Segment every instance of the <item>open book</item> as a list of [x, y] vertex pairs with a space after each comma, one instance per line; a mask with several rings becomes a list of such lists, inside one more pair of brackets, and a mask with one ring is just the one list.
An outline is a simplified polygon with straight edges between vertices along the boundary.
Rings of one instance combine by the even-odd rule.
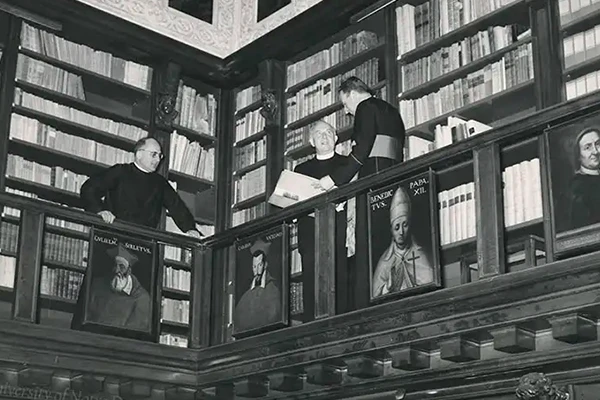
[[268, 201], [271, 204], [284, 208], [305, 200], [325, 192], [323, 189], [313, 187], [313, 184], [318, 183], [319, 180], [305, 175], [288, 170], [283, 170], [280, 175], [278, 182], [273, 192]]

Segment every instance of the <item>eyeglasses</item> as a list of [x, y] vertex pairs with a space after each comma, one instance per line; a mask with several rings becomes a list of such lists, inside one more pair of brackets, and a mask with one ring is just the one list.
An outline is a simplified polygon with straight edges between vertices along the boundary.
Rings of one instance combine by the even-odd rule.
[[162, 153], [154, 151], [152, 151], [144, 149], [140, 149], [139, 151], [144, 151], [150, 153], [150, 154], [152, 158], [158, 158], [162, 160], [164, 157], [164, 155]]

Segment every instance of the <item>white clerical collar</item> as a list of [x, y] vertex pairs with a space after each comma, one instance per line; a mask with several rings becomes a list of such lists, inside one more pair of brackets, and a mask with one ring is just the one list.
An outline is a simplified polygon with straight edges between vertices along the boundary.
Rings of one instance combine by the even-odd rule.
[[122, 291], [128, 295], [130, 295], [132, 291], [133, 285], [133, 281], [131, 275], [128, 275], [126, 279], [127, 279], [127, 282], [125, 286], [122, 290]]
[[334, 151], [329, 152], [331, 153], [321, 154], [322, 155], [316, 154], [316, 158], [319, 160], [324, 160], [329, 159], [333, 157], [335, 153]]
[[600, 175], [600, 170], [596, 169], [590, 169], [583, 166], [580, 166], [580, 168], [577, 172], [580, 174], [585, 175]]
[[260, 285], [256, 285], [256, 279], [254, 279], [252, 280], [252, 284], [250, 290], [254, 289], [255, 287], [260, 286], [261, 288], [265, 288], [266, 284], [266, 270], [262, 275], [260, 282]]
[[144, 168], [137, 164], [139, 163], [135, 162], [133, 164], [141, 171], [145, 173], [150, 173], [153, 171], [148, 171], [144, 169]]

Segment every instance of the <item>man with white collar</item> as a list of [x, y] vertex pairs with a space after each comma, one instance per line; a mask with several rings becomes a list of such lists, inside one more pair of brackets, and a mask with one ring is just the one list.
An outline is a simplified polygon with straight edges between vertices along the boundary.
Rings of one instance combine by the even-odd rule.
[[571, 229], [577, 228], [600, 222], [600, 129], [595, 127], [591, 127], [583, 130], [576, 136], [573, 150], [574, 162], [576, 170], [571, 182]]
[[152, 318], [150, 311], [151, 307], [150, 297], [147, 290], [142, 286], [137, 278], [132, 272], [132, 266], [138, 261], [138, 257], [120, 244], [108, 250], [107, 254], [115, 261], [110, 275], [99, 276], [92, 279], [88, 312], [88, 320], [94, 323], [113, 327], [144, 331], [149, 331]]
[[[309, 126], [309, 142], [315, 149], [315, 158], [298, 165], [293, 171], [298, 173], [319, 179], [342, 167], [348, 162], [348, 157], [335, 153], [335, 148], [338, 137], [334, 128], [329, 124], [323, 121], [318, 121]], [[301, 256], [302, 266], [303, 292], [303, 302], [305, 321], [314, 319], [315, 287], [314, 281], [315, 277], [314, 271], [315, 257], [315, 233], [314, 218], [307, 216], [299, 218], [298, 227], [298, 249]], [[339, 209], [336, 215], [336, 310], [337, 314], [347, 312], [348, 294], [346, 255], [346, 231], [347, 223], [345, 210]]]
[[193, 237], [200, 238], [200, 233], [196, 230], [194, 218], [183, 201], [165, 178], [156, 172], [163, 157], [161, 146], [156, 139], [147, 137], [139, 140], [134, 147], [135, 162], [128, 164], [117, 164], [106, 170], [89, 178], [81, 187], [80, 196], [83, 202], [85, 210], [96, 213], [107, 223], [111, 223], [116, 219], [154, 228], [158, 227], [163, 207], [167, 208], [171, 217], [182, 231]]
[[282, 320], [282, 299], [281, 292], [274, 279], [269, 272], [268, 267], [269, 266], [267, 257], [270, 244], [259, 238], [251, 247], [253, 277], [249, 288], [240, 298], [237, 302], [234, 318], [234, 323], [237, 331], [245, 331], [256, 330], [267, 327]]

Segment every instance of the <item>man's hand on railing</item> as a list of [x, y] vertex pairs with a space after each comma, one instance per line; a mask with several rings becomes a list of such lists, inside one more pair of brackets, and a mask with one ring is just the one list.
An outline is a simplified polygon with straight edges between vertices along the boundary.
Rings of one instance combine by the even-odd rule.
[[116, 217], [112, 212], [105, 210], [104, 210], [97, 213], [106, 223], [113, 223], [116, 218]]
[[202, 237], [201, 233], [194, 229], [187, 231], [186, 234], [191, 237], [198, 239], [201, 239]]

